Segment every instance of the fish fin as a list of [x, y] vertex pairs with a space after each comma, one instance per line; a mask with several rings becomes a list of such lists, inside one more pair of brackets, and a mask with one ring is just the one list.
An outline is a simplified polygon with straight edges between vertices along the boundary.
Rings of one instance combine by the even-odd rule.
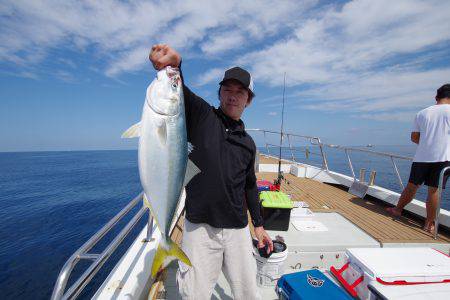
[[194, 149], [194, 146], [190, 143], [188, 141], [188, 151], [189, 155]]
[[141, 133], [141, 122], [139, 122], [133, 125], [124, 132], [121, 136], [121, 138], [131, 138], [140, 137]]
[[188, 160], [186, 169], [185, 178], [183, 184], [183, 186], [186, 186], [192, 178], [196, 175], [202, 171], [189, 159]]
[[169, 237], [166, 241], [163, 241], [159, 244], [152, 264], [151, 273], [152, 278], [155, 278], [157, 274], [161, 271], [173, 260], [177, 259], [189, 266], [193, 266], [185, 253], [181, 250], [177, 244], [173, 242]]
[[144, 207], [150, 208], [149, 209], [157, 226], [160, 228], [158, 222], [158, 221], [155, 217], [155, 215], [152, 207], [146, 195], [144, 193], [143, 198], [143, 203]]
[[167, 138], [167, 127], [166, 123], [164, 119], [161, 119], [159, 123], [158, 121], [157, 128], [157, 132], [160, 142], [164, 145], [166, 144]]
[[152, 209], [150, 204], [146, 195], [144, 193], [143, 198], [143, 205], [151, 210]]

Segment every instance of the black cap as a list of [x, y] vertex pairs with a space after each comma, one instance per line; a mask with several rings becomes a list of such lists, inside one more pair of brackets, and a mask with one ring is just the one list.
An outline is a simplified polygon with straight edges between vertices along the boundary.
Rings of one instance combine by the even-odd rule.
[[233, 79], [238, 81], [253, 94], [251, 95], [254, 96], [253, 85], [253, 81], [251, 76], [249, 72], [239, 67], [234, 67], [226, 71], [222, 80], [219, 84], [222, 85], [225, 81]]
[[450, 98], [450, 84], [444, 84], [444, 85], [440, 87], [437, 91], [436, 97], [437, 99]]

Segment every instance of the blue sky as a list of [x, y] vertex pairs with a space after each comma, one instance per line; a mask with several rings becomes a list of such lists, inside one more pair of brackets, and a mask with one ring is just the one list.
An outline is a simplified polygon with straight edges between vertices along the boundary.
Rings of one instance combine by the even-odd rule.
[[214, 105], [218, 106], [217, 87], [224, 70], [237, 64], [246, 68], [253, 74], [257, 97], [243, 115], [247, 128], [279, 129], [283, 80], [283, 73], [287, 74], [285, 127], [287, 131], [318, 136], [328, 143], [351, 145], [380, 144], [409, 144], [409, 135], [414, 114], [419, 110], [433, 104], [436, 89], [450, 80], [450, 29], [448, 21], [450, 1], [385, 0], [335, 1], [168, 1], [1, 1], [0, 9], [0, 151], [134, 149], [138, 142], [120, 139], [121, 132], [139, 120], [145, 91], [155, 74], [148, 60], [149, 48], [156, 43], [169, 43], [183, 55], [183, 70], [187, 84], [198, 94]]

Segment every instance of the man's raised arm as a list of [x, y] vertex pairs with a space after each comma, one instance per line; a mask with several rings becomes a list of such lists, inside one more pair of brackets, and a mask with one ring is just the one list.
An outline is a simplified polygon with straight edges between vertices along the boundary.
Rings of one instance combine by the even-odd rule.
[[180, 69], [180, 72], [183, 83], [183, 91], [184, 97], [186, 118], [188, 134], [188, 140], [191, 135], [193, 130], [195, 130], [197, 124], [207, 113], [212, 107], [204, 100], [191, 91], [184, 83], [183, 75], [181, 69], [182, 56], [179, 53], [168, 45], [164, 44], [157, 44], [152, 47], [149, 55], [149, 59], [152, 63], [154, 68], [158, 71], [168, 66]]

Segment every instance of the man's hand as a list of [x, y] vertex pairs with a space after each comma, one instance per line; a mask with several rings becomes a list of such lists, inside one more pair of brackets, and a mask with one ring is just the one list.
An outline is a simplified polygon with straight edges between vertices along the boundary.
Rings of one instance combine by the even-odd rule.
[[149, 58], [153, 65], [156, 70], [160, 70], [168, 66], [175, 67], [175, 68], [179, 67], [181, 60], [181, 55], [169, 46], [165, 44], [157, 44], [152, 47], [149, 56]]
[[411, 132], [411, 141], [414, 143], [419, 144], [420, 138], [420, 132]]
[[262, 226], [258, 227], [255, 227], [254, 229], [255, 235], [258, 240], [258, 244], [257, 246], [258, 248], [262, 248], [266, 245], [268, 246], [267, 249], [267, 254], [271, 253], [273, 250], [273, 244], [272, 240]]

